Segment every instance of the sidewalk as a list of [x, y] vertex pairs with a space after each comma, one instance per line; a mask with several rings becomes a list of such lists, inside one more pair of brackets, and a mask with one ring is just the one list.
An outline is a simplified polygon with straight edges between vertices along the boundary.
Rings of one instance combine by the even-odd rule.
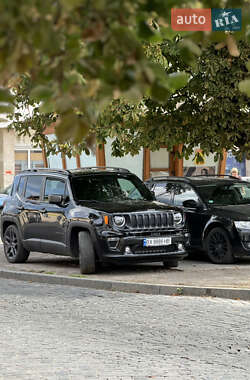
[[37, 253], [31, 253], [27, 262], [23, 264], [9, 264], [5, 258], [2, 245], [0, 245], [0, 270], [29, 272], [74, 277], [80, 277], [89, 279], [109, 281], [119, 281], [133, 283], [138, 283], [164, 285], [174, 285], [179, 287], [184, 286], [207, 287], [234, 288], [250, 289], [250, 259], [245, 260], [232, 265], [216, 265], [209, 262], [202, 258], [195, 260], [187, 260], [181, 261], [178, 268], [166, 269], [159, 263], [144, 264], [125, 266], [114, 266], [105, 268], [95, 274], [80, 276], [78, 263], [70, 258], [66, 257]]

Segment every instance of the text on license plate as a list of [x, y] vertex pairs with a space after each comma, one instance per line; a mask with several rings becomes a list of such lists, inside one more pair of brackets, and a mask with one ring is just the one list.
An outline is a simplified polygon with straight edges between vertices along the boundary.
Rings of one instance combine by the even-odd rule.
[[169, 237], [160, 237], [158, 238], [147, 238], [143, 240], [143, 246], [146, 247], [157, 246], [161, 246], [170, 245], [171, 243], [171, 238]]

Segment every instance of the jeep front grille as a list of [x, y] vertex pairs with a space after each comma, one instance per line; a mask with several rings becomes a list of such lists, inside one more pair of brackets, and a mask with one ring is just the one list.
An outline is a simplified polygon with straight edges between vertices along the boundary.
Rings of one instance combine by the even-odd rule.
[[169, 227], [173, 227], [173, 214], [170, 212], [151, 212], [149, 213], [138, 213], [128, 214], [125, 216], [126, 220], [126, 224], [129, 228], [134, 229], [140, 230], [143, 229], [158, 229]]

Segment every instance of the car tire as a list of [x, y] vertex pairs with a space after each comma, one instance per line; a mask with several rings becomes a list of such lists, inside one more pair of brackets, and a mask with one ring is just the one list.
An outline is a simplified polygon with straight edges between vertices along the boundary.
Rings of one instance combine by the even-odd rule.
[[171, 259], [173, 260], [167, 260], [163, 261], [163, 264], [165, 268], [173, 268], [178, 267], [179, 263], [179, 261], [175, 259]]
[[232, 251], [232, 247], [227, 233], [223, 228], [217, 227], [211, 230], [208, 234], [205, 241], [205, 246], [207, 255], [212, 262], [218, 264], [230, 264], [235, 262]]
[[17, 227], [14, 225], [9, 225], [6, 229], [4, 233], [3, 241], [4, 247], [4, 252], [8, 262], [13, 263], [23, 263], [28, 259], [30, 252], [26, 250], [23, 246]]
[[92, 241], [90, 235], [87, 231], [83, 231], [79, 232], [79, 259], [80, 273], [82, 274], [86, 274], [95, 273], [96, 271], [95, 253]]

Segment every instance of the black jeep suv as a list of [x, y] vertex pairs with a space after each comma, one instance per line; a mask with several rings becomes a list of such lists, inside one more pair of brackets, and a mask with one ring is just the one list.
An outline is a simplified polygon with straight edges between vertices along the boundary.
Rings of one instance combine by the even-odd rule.
[[79, 257], [81, 273], [95, 273], [96, 263], [126, 263], [162, 261], [167, 267], [178, 266], [178, 261], [186, 257], [185, 248], [189, 236], [184, 227], [184, 216], [180, 209], [156, 202], [154, 196], [147, 188], [139, 178], [125, 169], [115, 168], [100, 168], [96, 167], [71, 170], [43, 169], [35, 169], [23, 171], [15, 177], [10, 195], [4, 206], [1, 221], [1, 233], [7, 260], [12, 263], [25, 262], [29, 255], [30, 251], [34, 251]]

